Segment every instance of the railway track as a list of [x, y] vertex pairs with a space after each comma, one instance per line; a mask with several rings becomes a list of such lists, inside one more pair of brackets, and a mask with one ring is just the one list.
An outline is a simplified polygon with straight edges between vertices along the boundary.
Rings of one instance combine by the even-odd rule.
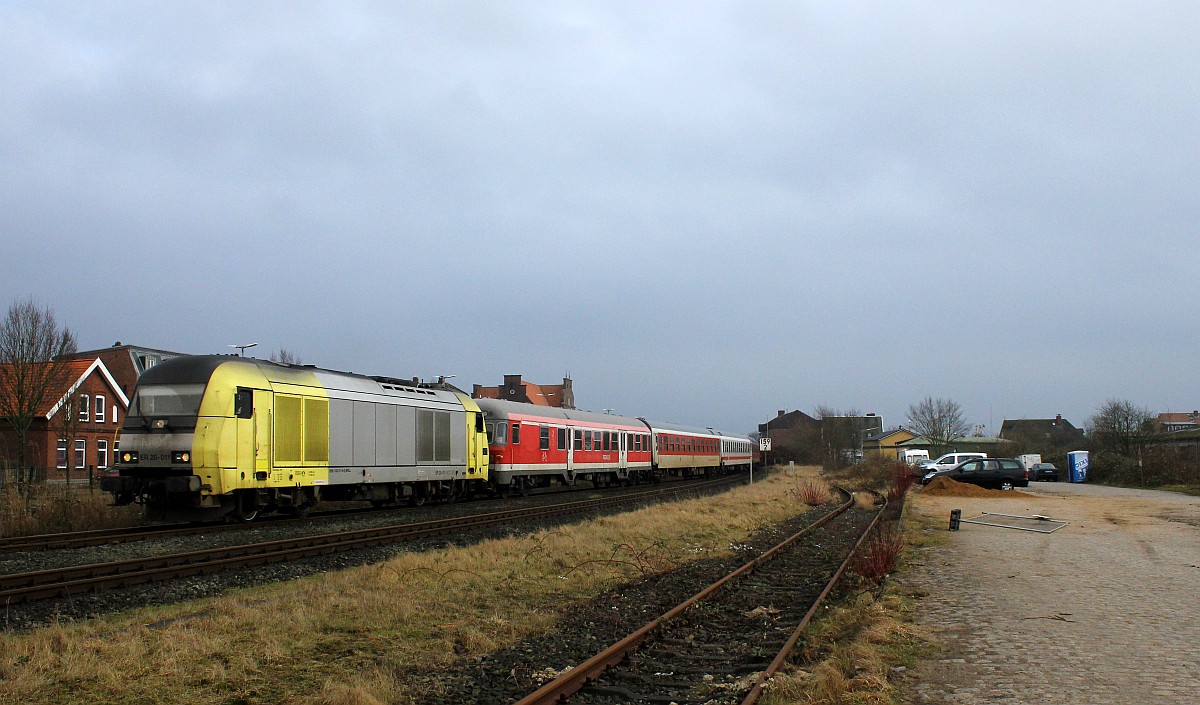
[[548, 705], [568, 700], [573, 703], [755, 703], [762, 694], [764, 685], [782, 667], [807, 625], [845, 571], [854, 552], [879, 521], [883, 508], [874, 513], [850, 550], [832, 551], [821, 546], [820, 528], [841, 518], [854, 502], [849, 492], [841, 491], [847, 499], [834, 510], [590, 658], [570, 668], [519, 701], [517, 705]]
[[[284, 515], [260, 517], [253, 522], [207, 523], [178, 523], [11, 537], [0, 537], [0, 554], [83, 548], [145, 540], [245, 530], [251, 528], [292, 524], [309, 524], [326, 520], [339, 519], [351, 516], [402, 511], [409, 511], [409, 506], [394, 506], [363, 508], [327, 509], [302, 518]], [[594, 491], [591, 487], [533, 494], [529, 496], [543, 496]], [[691, 481], [668, 479], [668, 483]]]
[[413, 523], [397, 524], [345, 532], [323, 534], [103, 563], [58, 568], [0, 576], [0, 604], [13, 604], [73, 596], [192, 576], [284, 562], [315, 556], [504, 525], [515, 521], [567, 517], [678, 494], [715, 489], [741, 482], [742, 478], [735, 476], [700, 482], [680, 483], [643, 491], [607, 497]]

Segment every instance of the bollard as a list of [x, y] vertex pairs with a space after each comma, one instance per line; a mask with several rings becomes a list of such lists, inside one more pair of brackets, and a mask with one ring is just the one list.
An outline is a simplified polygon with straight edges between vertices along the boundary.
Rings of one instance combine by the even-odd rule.
[[959, 530], [961, 517], [961, 509], [955, 509], [951, 511], [949, 523], [949, 530], [954, 531]]

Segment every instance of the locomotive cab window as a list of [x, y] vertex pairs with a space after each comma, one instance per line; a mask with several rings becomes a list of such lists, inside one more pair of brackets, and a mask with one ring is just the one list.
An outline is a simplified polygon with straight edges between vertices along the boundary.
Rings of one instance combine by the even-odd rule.
[[237, 390], [234, 401], [234, 416], [241, 419], [250, 419], [253, 415], [253, 390], [239, 387]]
[[521, 428], [521, 423], [512, 423], [512, 444], [516, 445], [520, 444]]

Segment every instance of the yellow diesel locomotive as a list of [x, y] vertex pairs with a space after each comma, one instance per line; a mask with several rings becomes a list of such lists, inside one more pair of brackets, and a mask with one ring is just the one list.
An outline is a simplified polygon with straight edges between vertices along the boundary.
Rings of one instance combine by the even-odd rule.
[[280, 510], [302, 515], [321, 500], [364, 500], [379, 504], [453, 498], [486, 488], [488, 481], [488, 445], [481, 408], [465, 394], [438, 386], [230, 356], [188, 356], [168, 360], [146, 371], [140, 379], [120, 436], [118, 474], [103, 479], [102, 485], [121, 505], [139, 501], [162, 518], [203, 520], [229, 516], [251, 521], [259, 512]]

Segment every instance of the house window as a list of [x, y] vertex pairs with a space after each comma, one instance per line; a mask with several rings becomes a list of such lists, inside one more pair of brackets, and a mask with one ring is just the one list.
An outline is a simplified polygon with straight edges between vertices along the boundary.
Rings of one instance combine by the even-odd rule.
[[118, 407], [115, 403], [112, 408], [112, 412], [111, 417], [113, 424], [119, 424], [118, 411]]
[[90, 397], [85, 394], [79, 396], [79, 420], [85, 422], [90, 420]]
[[57, 445], [57, 467], [64, 470], [67, 466], [67, 442], [66, 438], [59, 438]]
[[106, 398], [102, 395], [95, 395], [95, 423], [105, 423], [106, 407]]
[[80, 439], [75, 440], [75, 468], [84, 468], [86, 464], [86, 440]]
[[108, 440], [97, 440], [97, 468], [103, 469], [108, 467]]

